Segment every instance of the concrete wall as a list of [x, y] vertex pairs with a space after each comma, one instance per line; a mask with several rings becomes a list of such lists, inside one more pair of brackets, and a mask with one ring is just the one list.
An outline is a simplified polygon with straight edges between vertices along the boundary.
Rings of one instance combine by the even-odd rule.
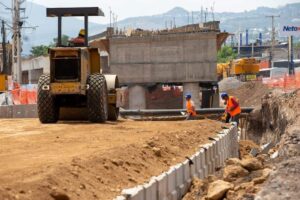
[[23, 77], [24, 83], [31, 83], [35, 84], [37, 83], [40, 76], [44, 73], [50, 73], [50, 64], [49, 57], [45, 56], [40, 56], [42, 57], [39, 57], [27, 60], [23, 60], [22, 63], [22, 68], [23, 74], [27, 77]]
[[138, 37], [116, 38], [110, 39], [110, 72], [118, 75], [122, 84], [138, 83], [151, 83], [155, 82], [160, 83], [183, 82], [198, 82], [217, 81], [216, 69], [217, 41], [217, 34], [214, 32], [200, 32], [198, 33], [187, 33], [163, 35]]
[[23, 60], [22, 63], [22, 71], [28, 71], [36, 69], [43, 69], [44, 74], [45, 73], [49, 73], [50, 71], [50, 64], [49, 57], [45, 56], [46, 57], [43, 56], [39, 57], [27, 60]]
[[38, 117], [37, 112], [37, 105], [14, 105], [12, 106], [0, 106], [0, 118], [36, 118]]
[[115, 197], [115, 200], [181, 200], [183, 196], [187, 193], [194, 177], [203, 179], [214, 173], [216, 168], [223, 166], [226, 159], [233, 157], [238, 157], [238, 132], [236, 126], [232, 126], [229, 130], [224, 130], [220, 132], [213, 142], [202, 146], [198, 151], [187, 160], [172, 167], [167, 171], [156, 177], [152, 177], [148, 183], [134, 187], [135, 188], [126, 189], [122, 191], [122, 196]]

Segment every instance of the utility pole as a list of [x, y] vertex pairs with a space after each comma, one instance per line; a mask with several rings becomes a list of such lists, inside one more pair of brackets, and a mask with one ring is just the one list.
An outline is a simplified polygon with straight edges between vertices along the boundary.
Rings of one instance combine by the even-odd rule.
[[276, 35], [275, 24], [275, 20], [276, 16], [278, 18], [281, 16], [277, 15], [269, 15], [271, 16], [266, 16], [267, 18], [271, 18], [272, 22], [272, 36], [270, 56], [269, 63], [270, 61], [270, 68], [271, 66], [271, 65], [273, 58], [274, 55], [273, 55], [275, 43]]
[[6, 60], [7, 56], [6, 47], [6, 38], [5, 23], [3, 19], [2, 21], [2, 26], [1, 30], [2, 36], [2, 44], [3, 62], [2, 71], [0, 71], [0, 73], [8, 74], [7, 58]]
[[21, 20], [20, 15], [20, 11], [22, 10], [20, 7], [20, 5], [26, 0], [13, 0], [12, 3], [12, 8], [13, 28], [13, 79], [19, 83], [23, 82], [22, 81], [22, 77], [21, 58], [21, 30], [23, 23]]

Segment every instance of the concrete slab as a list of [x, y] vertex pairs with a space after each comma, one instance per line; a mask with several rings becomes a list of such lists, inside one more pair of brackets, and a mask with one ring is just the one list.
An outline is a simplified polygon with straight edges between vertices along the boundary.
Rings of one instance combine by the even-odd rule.
[[13, 106], [0, 106], [0, 118], [12, 118], [13, 114]]
[[36, 118], [38, 117], [37, 112], [37, 105], [14, 105], [13, 108], [13, 113], [12, 118]]

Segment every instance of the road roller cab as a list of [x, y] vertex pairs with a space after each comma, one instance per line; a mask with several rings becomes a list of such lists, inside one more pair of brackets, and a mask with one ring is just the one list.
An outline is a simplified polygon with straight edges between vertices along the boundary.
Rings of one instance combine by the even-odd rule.
[[[105, 75], [101, 73], [100, 50], [97, 48], [89, 47], [88, 40], [88, 16], [104, 16], [103, 12], [98, 7], [89, 7], [87, 8], [47, 8], [47, 17], [58, 17], [58, 28], [57, 43], [56, 47], [49, 49], [50, 69], [50, 74], [44, 74], [40, 77], [38, 85], [38, 112], [39, 118], [42, 123], [56, 123], [60, 118], [62, 108], [75, 109], [81, 109], [81, 118], [84, 118], [84, 112], [87, 119], [92, 122], [104, 122], [108, 120], [116, 121], [120, 112], [117, 103], [118, 76], [114, 75]], [[85, 34], [80, 37], [84, 37], [84, 41], [81, 45], [71, 43], [64, 47], [61, 42], [62, 32], [62, 17], [77, 17], [84, 16], [84, 30]], [[67, 112], [63, 115], [67, 118], [74, 117], [65, 115], [74, 115], [74, 112]]]

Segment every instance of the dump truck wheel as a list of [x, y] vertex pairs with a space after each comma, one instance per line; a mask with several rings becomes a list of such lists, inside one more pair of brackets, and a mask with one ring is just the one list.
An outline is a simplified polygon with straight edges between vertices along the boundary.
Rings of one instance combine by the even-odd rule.
[[119, 108], [118, 108], [114, 105], [109, 105], [108, 110], [108, 120], [111, 121], [117, 121], [119, 116]]
[[59, 110], [57, 105], [56, 104], [55, 100], [55, 96], [51, 95], [50, 90], [50, 76], [48, 75], [42, 75], [39, 79], [38, 86], [37, 105], [39, 120], [43, 123], [55, 123], [58, 121], [59, 115]]
[[108, 98], [106, 81], [104, 75], [98, 74], [93, 74], [88, 77], [87, 83], [89, 87], [87, 91], [87, 100], [88, 118], [90, 122], [99, 123], [104, 123], [108, 118]]

